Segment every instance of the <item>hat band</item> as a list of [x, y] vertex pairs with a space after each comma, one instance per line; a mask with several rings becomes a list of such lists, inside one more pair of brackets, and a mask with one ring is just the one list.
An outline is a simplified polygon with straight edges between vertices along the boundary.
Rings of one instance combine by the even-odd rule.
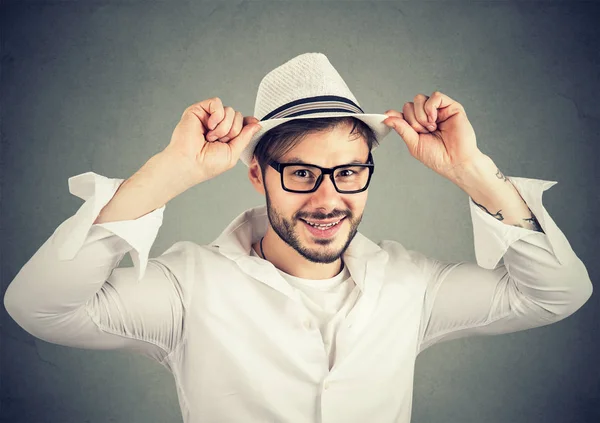
[[327, 112], [346, 112], [354, 114], [361, 113], [365, 113], [358, 105], [348, 98], [337, 96], [315, 96], [296, 100], [279, 107], [266, 115], [261, 121], [272, 119], [287, 118], [303, 115]]

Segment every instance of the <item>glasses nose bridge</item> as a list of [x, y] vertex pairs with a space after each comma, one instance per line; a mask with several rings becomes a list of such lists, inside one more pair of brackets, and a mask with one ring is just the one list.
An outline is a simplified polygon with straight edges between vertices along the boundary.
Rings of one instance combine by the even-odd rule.
[[334, 173], [335, 169], [333, 168], [328, 169], [326, 168], [320, 168], [321, 174], [317, 181], [316, 188], [315, 186], [315, 191], [319, 189], [327, 175], [329, 175], [329, 179], [330, 179], [335, 190], [338, 191], [338, 189], [335, 183]]

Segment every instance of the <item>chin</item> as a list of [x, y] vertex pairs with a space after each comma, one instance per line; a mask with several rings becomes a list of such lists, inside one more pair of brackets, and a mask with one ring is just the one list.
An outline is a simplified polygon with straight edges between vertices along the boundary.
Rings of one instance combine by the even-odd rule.
[[312, 262], [319, 263], [333, 263], [341, 257], [347, 248], [351, 240], [349, 230], [344, 228], [343, 232], [338, 232], [333, 238], [320, 238], [314, 237], [309, 234], [305, 234], [305, 241], [300, 249], [296, 249], [303, 257]]

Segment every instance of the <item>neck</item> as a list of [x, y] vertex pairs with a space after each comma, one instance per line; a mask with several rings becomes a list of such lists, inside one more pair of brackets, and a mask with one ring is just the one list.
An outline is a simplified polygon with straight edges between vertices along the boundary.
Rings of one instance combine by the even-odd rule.
[[[309, 261], [286, 243], [269, 227], [262, 243], [262, 247], [266, 260], [270, 261], [276, 268], [286, 273], [299, 278], [318, 280], [331, 278], [340, 273], [343, 267], [343, 263], [341, 259], [331, 263], [316, 263]], [[253, 245], [256, 252], [261, 256], [260, 240]]]

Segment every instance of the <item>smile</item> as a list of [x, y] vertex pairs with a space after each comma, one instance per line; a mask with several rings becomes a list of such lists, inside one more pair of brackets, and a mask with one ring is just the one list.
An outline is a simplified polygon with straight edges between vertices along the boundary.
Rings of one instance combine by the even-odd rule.
[[345, 217], [337, 221], [323, 224], [319, 224], [314, 222], [310, 222], [303, 219], [300, 219], [305, 225], [306, 228], [311, 235], [322, 238], [323, 237], [331, 237], [336, 234], [341, 226], [340, 224], [344, 221]]
[[326, 224], [319, 224], [308, 221], [305, 220], [305, 222], [312, 226], [317, 228], [324, 229], [334, 226], [340, 223], [342, 219], [338, 220], [338, 221]]

